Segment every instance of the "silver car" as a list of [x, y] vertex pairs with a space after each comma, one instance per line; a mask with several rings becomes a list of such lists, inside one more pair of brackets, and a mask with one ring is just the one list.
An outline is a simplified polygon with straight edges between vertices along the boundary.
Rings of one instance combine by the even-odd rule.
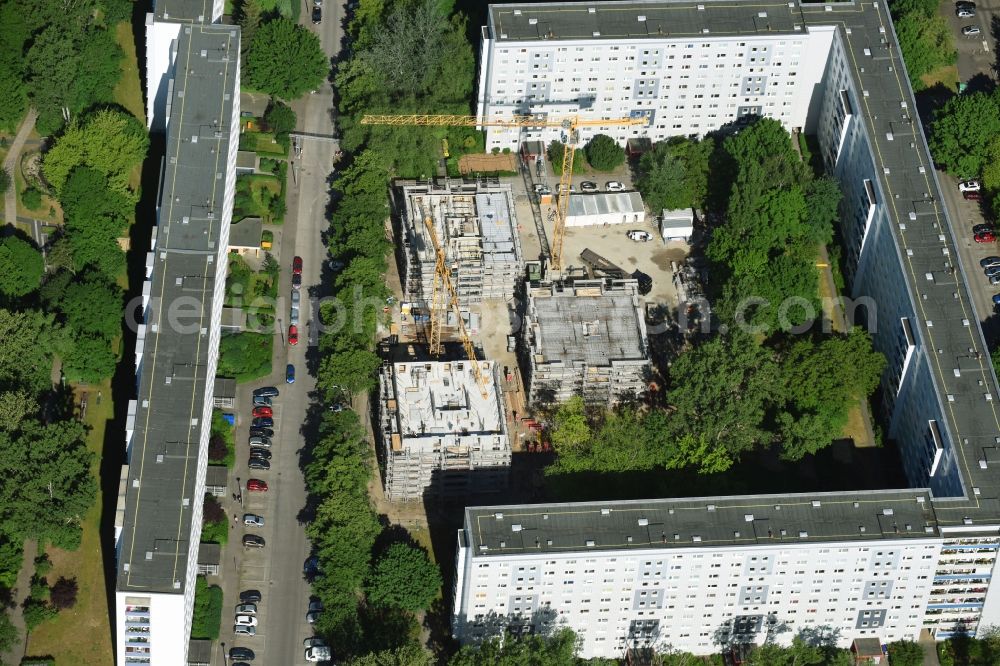
[[244, 525], [252, 527], [264, 527], [264, 517], [256, 514], [248, 513], [243, 516]]
[[242, 625], [234, 625], [233, 631], [236, 636], [242, 635], [252, 637], [256, 636], [256, 627], [252, 626]]

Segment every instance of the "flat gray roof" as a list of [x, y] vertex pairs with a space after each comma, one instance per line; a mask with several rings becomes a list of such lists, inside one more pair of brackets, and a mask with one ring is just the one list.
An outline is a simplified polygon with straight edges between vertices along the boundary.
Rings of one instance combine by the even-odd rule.
[[216, 397], [233, 398], [236, 396], [237, 384], [235, 378], [220, 377], [216, 376], [214, 384], [214, 391], [213, 395]]
[[535, 341], [530, 353], [542, 356], [535, 363], [563, 362], [567, 363], [582, 362], [592, 366], [609, 365], [612, 360], [638, 360], [647, 358], [643, 327], [639, 317], [637, 288], [634, 282], [619, 282], [615, 288], [603, 288], [598, 281], [530, 290], [529, 295], [529, 314]]
[[468, 544], [476, 557], [557, 552], [728, 546], [794, 545], [808, 542], [935, 538], [939, 536], [936, 516], [928, 492], [918, 490], [856, 492], [849, 499], [842, 493], [818, 493], [811, 495], [764, 495], [628, 501], [477, 507], [466, 508], [465, 523]]
[[233, 223], [230, 228], [229, 247], [234, 248], [260, 248], [263, 228], [263, 223], [260, 217], [249, 217]]
[[[194, 496], [199, 460], [201, 419], [206, 398], [210, 400], [214, 376], [208, 376], [210, 326], [217, 265], [223, 233], [223, 204], [234, 94], [238, 94], [239, 28], [231, 26], [185, 25], [180, 31], [154, 247], [150, 302], [146, 318], [146, 333], [126, 490], [124, 524], [119, 546], [117, 589], [124, 592], [183, 592], [186, 577], [192, 510], [203, 498]], [[184, 297], [183, 309], [177, 300]]]
[[570, 217], [604, 215], [613, 213], [628, 214], [640, 213], [645, 215], [645, 210], [640, 193], [633, 191], [626, 192], [602, 192], [574, 194], [570, 197], [568, 215]]
[[935, 504], [941, 524], [958, 526], [995, 524], [1000, 518], [1000, 414], [997, 403], [1000, 397], [987, 346], [978, 323], [981, 319], [969, 292], [964, 268], [948, 273], [945, 262], [960, 263], [955, 231], [965, 236], [969, 230], [954, 225], [947, 215], [914, 100], [898, 48], [887, 44], [896, 42], [886, 3], [869, 1], [804, 4], [781, 2], [737, 2], [717, 0], [654, 1], [516, 4], [490, 5], [488, 31], [497, 41], [559, 41], [572, 39], [677, 38], [798, 34], [812, 26], [836, 26], [838, 38], [848, 52], [849, 71], [859, 95], [856, 117], [864, 123], [873, 149], [874, 170], [882, 191], [889, 197], [888, 209], [899, 255], [886, 259], [900, 262], [918, 320], [913, 327], [931, 366], [935, 391], [945, 422], [940, 426], [955, 449], [955, 459], [964, 487], [964, 497], [936, 497]]
[[184, 22], [191, 22], [207, 24], [212, 23], [213, 0], [154, 0], [154, 13], [157, 19]]

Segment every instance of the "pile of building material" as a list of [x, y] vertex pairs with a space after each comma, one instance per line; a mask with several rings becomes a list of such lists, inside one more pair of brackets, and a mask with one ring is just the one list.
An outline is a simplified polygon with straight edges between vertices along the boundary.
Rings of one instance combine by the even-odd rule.
[[[458, 496], [501, 491], [507, 487], [511, 452], [506, 420], [495, 366], [492, 361], [442, 361], [438, 362], [385, 363], [380, 374], [380, 427], [385, 458], [385, 494], [391, 501], [421, 499], [425, 493], [448, 496]], [[483, 381], [478, 380], [472, 364], [477, 363]]]
[[404, 244], [401, 270], [406, 299], [429, 307], [434, 284], [436, 254], [425, 223], [430, 220], [442, 248], [461, 304], [466, 305], [488, 299], [508, 299], [513, 296], [516, 284], [523, 274], [523, 262], [515, 217], [512, 193], [509, 185], [458, 185], [454, 187], [420, 184], [401, 187], [405, 204], [405, 213], [402, 225]]
[[639, 394], [646, 389], [651, 371], [644, 320], [641, 312], [637, 281], [633, 280], [577, 280], [571, 284], [555, 283], [530, 288], [524, 326], [528, 374], [528, 398], [532, 404], [564, 401], [575, 395], [581, 395], [588, 404], [612, 405], [627, 393]]

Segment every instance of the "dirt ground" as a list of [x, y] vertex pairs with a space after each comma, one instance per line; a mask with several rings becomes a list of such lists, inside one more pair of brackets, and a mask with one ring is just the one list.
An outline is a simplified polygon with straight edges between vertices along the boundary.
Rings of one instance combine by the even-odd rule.
[[497, 155], [487, 154], [472, 154], [464, 155], [459, 158], [459, 167], [460, 171], [463, 175], [476, 172], [491, 172], [514, 171], [517, 169], [516, 155], [510, 153]]

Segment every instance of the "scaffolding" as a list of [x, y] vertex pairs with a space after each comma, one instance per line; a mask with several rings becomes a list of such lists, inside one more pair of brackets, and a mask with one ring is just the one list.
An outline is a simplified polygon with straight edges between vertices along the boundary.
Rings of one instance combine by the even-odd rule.
[[[495, 365], [492, 361], [436, 361], [405, 363], [385, 363], [380, 373], [380, 427], [384, 459], [384, 483], [386, 496], [394, 502], [421, 499], [427, 494], [451, 497], [500, 492], [508, 487], [511, 450], [507, 426]], [[472, 363], [476, 363], [489, 380], [484, 392], [473, 371]]]
[[445, 259], [452, 273], [460, 304], [465, 306], [487, 300], [512, 298], [518, 281], [523, 273], [523, 261], [517, 230], [512, 193], [510, 186], [480, 184], [448, 186], [421, 184], [401, 186], [405, 203], [405, 215], [402, 221], [404, 243], [401, 272], [406, 300], [429, 309], [434, 280], [436, 256], [425, 228], [425, 220], [431, 220], [445, 254]]
[[651, 372], [646, 333], [636, 280], [578, 280], [572, 283], [553, 283], [530, 287], [523, 331], [527, 356], [527, 373], [528, 399], [530, 404], [562, 402], [575, 395], [581, 395], [586, 403], [611, 406], [627, 394], [641, 394], [647, 387]]

